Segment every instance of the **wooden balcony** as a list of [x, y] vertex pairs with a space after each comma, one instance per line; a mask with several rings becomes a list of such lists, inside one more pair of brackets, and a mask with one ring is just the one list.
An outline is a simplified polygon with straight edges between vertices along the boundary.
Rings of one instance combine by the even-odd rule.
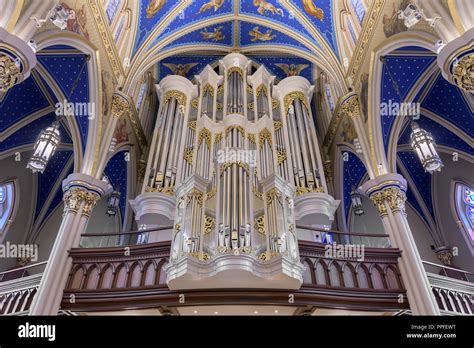
[[[62, 309], [87, 312], [168, 307], [214, 305], [253, 305], [312, 306], [327, 308], [379, 311], [409, 309], [397, 262], [400, 253], [397, 249], [385, 248], [366, 248], [364, 261], [325, 258], [324, 244], [311, 242], [300, 242], [301, 262], [306, 265], [303, 286], [298, 290], [272, 289], [216, 289], [177, 291], [169, 290], [165, 282], [166, 277], [163, 268], [167, 262], [170, 250], [170, 242], [155, 243], [117, 247], [95, 248], [78, 248], [70, 251], [73, 262], [66, 288], [63, 295]], [[290, 293], [294, 298], [294, 302], [289, 302]]]
[[43, 262], [15, 269], [0, 273], [0, 315], [20, 315], [27, 314], [42, 277], [43, 271], [46, 265], [46, 262]]

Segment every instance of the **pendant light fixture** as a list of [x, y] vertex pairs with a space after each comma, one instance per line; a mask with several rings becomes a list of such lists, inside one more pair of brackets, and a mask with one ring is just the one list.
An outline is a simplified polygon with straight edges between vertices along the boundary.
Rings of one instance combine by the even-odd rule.
[[405, 106], [400, 92], [400, 88], [396, 80], [392, 75], [387, 62], [386, 57], [381, 57], [381, 61], [385, 66], [392, 83], [393, 87], [399, 98], [398, 116], [404, 116], [411, 117], [410, 124], [411, 129], [410, 140], [410, 145], [415, 152], [425, 171], [431, 173], [438, 171], [440, 171], [443, 166], [442, 160], [440, 158], [436, 148], [436, 144], [434, 139], [430, 133], [420, 127], [414, 120], [415, 115], [407, 115], [407, 110], [411, 108]]
[[[34, 146], [32, 155], [27, 164], [26, 168], [31, 169], [33, 173], [38, 172], [43, 173], [49, 161], [54, 154], [57, 147], [61, 139], [59, 130], [61, 119], [65, 118], [65, 115], [58, 115], [55, 121], [47, 128], [41, 131]], [[66, 99], [69, 100], [72, 94], [77, 86], [82, 73], [90, 58], [90, 56], [86, 55], [80, 71], [73, 83], [70, 91]]]

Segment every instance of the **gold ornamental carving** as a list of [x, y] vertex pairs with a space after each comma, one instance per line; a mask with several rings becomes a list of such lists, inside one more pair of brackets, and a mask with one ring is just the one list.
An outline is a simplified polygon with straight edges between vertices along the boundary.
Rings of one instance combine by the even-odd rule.
[[241, 161], [229, 161], [224, 163], [223, 163], [220, 168], [220, 176], [222, 176], [225, 171], [230, 167], [233, 165], [236, 165], [244, 169], [248, 177], [250, 171], [249, 164]]
[[294, 100], [299, 99], [305, 107], [309, 110], [311, 108], [309, 108], [305, 94], [299, 91], [293, 91], [295, 92], [288, 93], [284, 98], [284, 104], [285, 114], [288, 115], [289, 109], [292, 104]]
[[283, 125], [282, 121], [274, 121], [274, 127], [275, 131], [276, 131], [282, 128], [283, 126]]
[[14, 60], [9, 57], [5, 55], [0, 55], [0, 91], [5, 92], [14, 86], [16, 82], [20, 80], [21, 76], [20, 70]]
[[130, 111], [130, 106], [128, 102], [125, 98], [118, 94], [113, 95], [111, 111], [113, 116], [119, 118], [120, 118], [124, 115], [129, 113]]
[[212, 233], [215, 229], [216, 223], [216, 219], [210, 216], [206, 215], [205, 214], [204, 227], [204, 234], [206, 235]]
[[322, 187], [316, 187], [310, 188], [301, 186], [296, 188], [296, 195], [298, 196], [303, 194], [312, 193], [324, 193], [324, 188]]
[[222, 139], [222, 132], [215, 134], [215, 138], [214, 142], [216, 143], [221, 141]]
[[74, 187], [65, 192], [63, 197], [64, 205], [64, 211], [77, 213], [79, 210], [82, 202], [85, 202], [82, 212], [82, 216], [90, 217], [92, 210], [100, 198], [100, 195], [95, 192], [92, 192], [82, 188]]
[[211, 133], [208, 129], [204, 128], [199, 132], [198, 139], [198, 145], [200, 145], [203, 140], [204, 140], [209, 150], [211, 146]]
[[254, 229], [259, 233], [263, 235], [266, 235], [265, 226], [265, 220], [264, 215], [258, 216], [260, 217], [255, 218]]
[[341, 111], [342, 115], [346, 115], [351, 118], [355, 118], [360, 117], [360, 107], [359, 98], [355, 95], [351, 97], [341, 106], [340, 113]]
[[474, 53], [465, 56], [461, 59], [459, 61], [454, 67], [453, 72], [453, 80], [459, 88], [471, 93], [474, 92]]
[[197, 259], [201, 261], [207, 261], [211, 259], [210, 255], [208, 253], [201, 251], [197, 251], [199, 252], [195, 252], [189, 253], [190, 256]]
[[243, 76], [243, 72], [241, 68], [237, 67], [230, 67], [232, 68], [228, 69], [227, 74], [228, 78], [233, 72], [237, 72], [242, 78]]
[[195, 198], [199, 206], [203, 206], [204, 195], [203, 192], [195, 188], [193, 188], [187, 195], [187, 199], [191, 201], [194, 197]]
[[226, 135], [234, 129], [236, 129], [243, 135], [245, 135], [245, 131], [243, 127], [239, 125], [232, 125], [227, 127], [226, 126], [225, 133]]
[[193, 152], [194, 152], [192, 147], [187, 147], [189, 148], [185, 148], [183, 156], [183, 159], [191, 165], [192, 165], [193, 161]]
[[248, 133], [247, 138], [248, 136], [249, 141], [253, 142], [255, 145], [256, 141], [256, 138], [254, 133]]
[[209, 83], [205, 83], [207, 84], [203, 87], [202, 94], [205, 95], [208, 91], [209, 93], [213, 98], [214, 96], [214, 89]]
[[154, 188], [154, 187], [147, 186], [145, 189], [145, 192], [156, 192], [161, 193], [172, 196], [173, 194], [174, 196], [174, 191], [173, 187], [158, 187]]
[[267, 205], [271, 205], [275, 199], [280, 199], [281, 197], [281, 193], [275, 188], [270, 189], [265, 195]]
[[164, 98], [164, 103], [168, 102], [171, 98], [175, 98], [179, 105], [181, 105], [185, 106], [186, 104], [187, 97], [186, 96], [183, 92], [176, 90], [171, 90], [167, 92], [166, 91]]
[[280, 104], [278, 99], [272, 99], [272, 110], [277, 108], [279, 105]]
[[196, 121], [189, 121], [188, 126], [188, 128], [195, 131], [196, 129]]
[[405, 207], [406, 195], [404, 191], [397, 187], [389, 187], [379, 191], [373, 193], [370, 197], [373, 202], [378, 210], [381, 216], [387, 216], [387, 209], [385, 203], [387, 203], [389, 207], [392, 212], [405, 212]]
[[267, 97], [268, 95], [267, 87], [263, 84], [261, 84], [257, 87], [256, 92], [256, 96], [258, 99], [259, 95], [263, 92]]
[[272, 146], [272, 136], [270, 132], [267, 128], [264, 128], [259, 134], [259, 147], [260, 149], [263, 148], [265, 141], [269, 141], [268, 142], [271, 148]]
[[193, 100], [192, 98], [191, 104], [193, 108], [198, 109], [199, 101], [199, 99], [198, 98], [194, 98]]
[[277, 150], [277, 164], [279, 165], [284, 162], [287, 158], [287, 154], [285, 149], [281, 149], [283, 150]]

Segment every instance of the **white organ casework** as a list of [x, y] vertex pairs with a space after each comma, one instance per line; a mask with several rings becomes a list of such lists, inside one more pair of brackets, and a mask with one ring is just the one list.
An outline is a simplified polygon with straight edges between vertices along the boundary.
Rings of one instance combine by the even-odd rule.
[[208, 66], [196, 77], [197, 86], [184, 77], [175, 75], [164, 78], [157, 87], [160, 103], [159, 113], [149, 156], [142, 194], [131, 202], [138, 223], [150, 228], [168, 225], [174, 225], [173, 231], [165, 232], [157, 240], [172, 240], [172, 247], [169, 262], [166, 268], [169, 289], [208, 288], [235, 288], [239, 287], [297, 289], [301, 286], [303, 267], [299, 259], [298, 238], [308, 240], [308, 236], [298, 236], [296, 225], [302, 221], [311, 226], [326, 226], [331, 222], [338, 203], [328, 194], [310, 106], [313, 88], [306, 79], [296, 76], [286, 78], [274, 86], [274, 78], [263, 65], [253, 72], [251, 60], [240, 54], [232, 53], [220, 60], [218, 70]]

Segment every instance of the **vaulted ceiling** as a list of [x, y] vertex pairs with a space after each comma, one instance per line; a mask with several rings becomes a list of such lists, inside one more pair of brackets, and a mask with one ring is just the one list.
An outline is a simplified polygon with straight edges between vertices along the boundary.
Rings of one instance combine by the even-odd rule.
[[[316, 48], [324, 52], [339, 56], [334, 23], [335, 1], [294, 1], [279, 1], [275, 0], [263, 1], [246, 1], [222, 0], [220, 1], [138, 1], [139, 7], [132, 54], [150, 50], [166, 38], [174, 38], [167, 48], [188, 44], [205, 44], [218, 46], [243, 47], [254, 45], [265, 45], [289, 47], [295, 47], [312, 52]], [[256, 28], [258, 32], [264, 34], [271, 30], [268, 36], [255, 36], [250, 32]], [[218, 33], [216, 38], [202, 33], [215, 33], [216, 28]], [[150, 3], [157, 4], [155, 10], [151, 10]]]

